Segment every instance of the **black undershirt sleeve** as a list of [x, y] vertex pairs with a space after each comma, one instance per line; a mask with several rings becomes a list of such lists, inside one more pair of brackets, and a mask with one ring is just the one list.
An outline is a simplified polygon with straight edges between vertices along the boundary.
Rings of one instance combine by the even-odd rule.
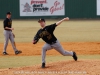
[[38, 31], [33, 40], [35, 41], [35, 45], [39, 40], [40, 38], [39, 35], [39, 31]]

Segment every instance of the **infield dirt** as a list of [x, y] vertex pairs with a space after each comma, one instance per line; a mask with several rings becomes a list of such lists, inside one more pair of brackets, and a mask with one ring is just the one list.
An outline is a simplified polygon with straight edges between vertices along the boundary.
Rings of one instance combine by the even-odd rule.
[[[74, 60], [68, 60], [56, 62], [48, 63], [46, 64], [46, 68], [44, 69], [42, 69], [40, 64], [38, 65], [31, 66], [27, 67], [11, 68], [4, 69], [0, 69], [0, 75], [100, 75], [100, 61], [99, 59], [95, 60], [84, 59], [83, 61], [83, 59], [79, 59], [76, 63]], [[100, 54], [100, 43], [96, 42], [89, 42], [85, 43], [87, 42], [73, 43], [63, 43], [65, 42], [61, 43], [64, 49], [67, 50], [71, 51], [71, 50], [76, 52], [79, 55], [85, 55], [89, 54], [92, 55], [96, 54]], [[17, 48], [23, 51], [23, 53], [17, 56], [24, 56], [39, 55], [41, 54], [41, 50], [43, 45], [45, 44], [43, 43], [39, 43], [36, 45], [31, 44], [33, 43], [17, 43]], [[47, 55], [61, 55], [55, 50], [49, 50], [48, 52], [47, 50]], [[15, 56], [12, 48], [10, 44], [9, 45], [7, 51], [10, 55], [8, 56]], [[0, 53], [2, 53], [3, 45], [4, 44], [0, 44]], [[0, 54], [1, 57], [3, 55], [1, 54]]]

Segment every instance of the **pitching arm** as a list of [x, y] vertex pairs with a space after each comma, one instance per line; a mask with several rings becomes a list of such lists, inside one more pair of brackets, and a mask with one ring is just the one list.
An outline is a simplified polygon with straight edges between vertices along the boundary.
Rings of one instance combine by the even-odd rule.
[[56, 23], [57, 27], [59, 25], [64, 21], [68, 21], [70, 19], [67, 17], [57, 22]]

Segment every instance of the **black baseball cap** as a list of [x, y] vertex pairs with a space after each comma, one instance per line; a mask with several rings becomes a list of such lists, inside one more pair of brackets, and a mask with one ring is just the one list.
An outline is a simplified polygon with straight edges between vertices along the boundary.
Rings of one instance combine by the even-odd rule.
[[41, 22], [45, 22], [45, 19], [41, 18], [37, 21], [40, 23]]
[[11, 12], [7, 12], [7, 16], [8, 14], [11, 15]]

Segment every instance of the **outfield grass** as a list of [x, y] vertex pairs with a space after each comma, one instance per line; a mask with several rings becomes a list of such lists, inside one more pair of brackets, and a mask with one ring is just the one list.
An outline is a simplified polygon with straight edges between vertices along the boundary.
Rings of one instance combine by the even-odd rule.
[[[41, 64], [41, 56], [5, 56], [7, 57], [0, 56], [0, 69], [8, 68], [21, 67], [26, 66], [30, 66], [34, 65]], [[57, 56], [52, 56], [48, 55], [46, 58], [47, 63], [60, 61], [67, 60], [73, 60], [73, 58], [69, 56], [59, 56], [61, 55]], [[79, 55], [78, 58], [79, 58], [78, 61], [80, 61], [82, 59], [89, 59], [92, 60], [90, 59], [94, 60], [99, 59], [100, 61], [100, 55]]]
[[[72, 21], [67, 21], [62, 23], [59, 27], [56, 28], [55, 32], [54, 32], [57, 38], [62, 42], [99, 42], [100, 40], [100, 21], [98, 20], [82, 20], [84, 21], [78, 20], [80, 21], [76, 20], [77, 21], [70, 20]], [[13, 27], [16, 29], [12, 32], [14, 32], [16, 36], [15, 40], [17, 41], [15, 42], [31, 42], [38, 29], [40, 29], [40, 25], [38, 24], [37, 20], [13, 20]], [[0, 43], [3, 43], [4, 42], [3, 29], [3, 20], [0, 20]], [[57, 22], [59, 20], [47, 20], [47, 25], [50, 24]], [[41, 40], [40, 41], [41, 43]]]

